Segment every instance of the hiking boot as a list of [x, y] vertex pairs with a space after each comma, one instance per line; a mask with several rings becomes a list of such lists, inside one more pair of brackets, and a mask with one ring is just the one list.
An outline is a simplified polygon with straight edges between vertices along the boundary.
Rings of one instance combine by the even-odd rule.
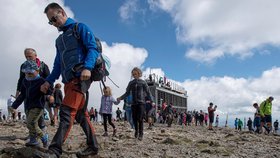
[[36, 137], [32, 137], [34, 136], [30, 137], [29, 143], [28, 141], [25, 145], [28, 146], [39, 146], [39, 142], [37, 141]]
[[41, 138], [42, 144], [43, 142], [43, 147], [46, 148], [48, 147], [48, 134], [47, 133]]
[[89, 147], [88, 146], [85, 150], [77, 152], [76, 155], [78, 158], [87, 156], [92, 155], [97, 155], [98, 154], [98, 150], [95, 150]]
[[115, 127], [113, 131], [113, 136], [116, 136], [117, 129]]
[[103, 132], [105, 133], [101, 136], [107, 137], [108, 135], [108, 133], [107, 132]]
[[138, 132], [135, 132], [134, 136], [136, 137], [134, 138], [138, 138]]
[[139, 135], [138, 140], [141, 141], [143, 140], [143, 135]]

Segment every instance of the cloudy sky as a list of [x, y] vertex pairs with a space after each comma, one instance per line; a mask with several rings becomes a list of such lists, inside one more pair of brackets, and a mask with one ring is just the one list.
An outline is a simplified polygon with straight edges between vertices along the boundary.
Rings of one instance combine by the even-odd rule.
[[[279, 11], [280, 1], [273, 0], [269, 2], [258, 0], [229, 0], [225, 1], [219, 0], [214, 1], [202, 0], [178, 0], [174, 1], [166, 0], [125, 0], [121, 1], [105, 0], [93, 1], [89, 0], [79, 1], [70, 0], [65, 2], [61, 0], [57, 1], [66, 9], [67, 15], [90, 26], [95, 34], [103, 41], [104, 53], [110, 58], [112, 66], [110, 70], [110, 76], [121, 88], [116, 88], [109, 80], [107, 84], [112, 87], [114, 97], [118, 97], [123, 93], [130, 78], [130, 70], [136, 66], [141, 67], [146, 74], [151, 72], [163, 75], [184, 86], [188, 93], [188, 109], [206, 110], [210, 101], [218, 105], [218, 112], [223, 118], [228, 113], [230, 118], [241, 117], [252, 117], [254, 110], [251, 105], [255, 102], [260, 102], [270, 96], [274, 96], [273, 109], [273, 119], [279, 119], [280, 75], [279, 59], [280, 31]], [[0, 30], [1, 34], [0, 41], [1, 54], [0, 63], [0, 78], [1, 82], [0, 97], [0, 105], [4, 112], [6, 111], [6, 101], [10, 94], [15, 94], [20, 65], [24, 60], [23, 50], [28, 47], [36, 49], [40, 59], [44, 61], [52, 68], [55, 52], [54, 42], [59, 33], [53, 26], [48, 25], [48, 21], [43, 11], [45, 7], [50, 1], [25, 0], [23, 4], [15, 0], [0, 0], [4, 5], [0, 6], [1, 19]], [[90, 89], [91, 93], [90, 105], [99, 108], [100, 100], [100, 91], [99, 84], [95, 83]]]

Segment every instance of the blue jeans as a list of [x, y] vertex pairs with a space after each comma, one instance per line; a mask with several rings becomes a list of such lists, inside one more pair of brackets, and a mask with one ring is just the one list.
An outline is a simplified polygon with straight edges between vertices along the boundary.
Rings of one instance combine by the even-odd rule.
[[132, 112], [131, 107], [126, 107], [125, 112], [126, 112], [126, 116], [127, 120], [131, 126], [131, 128], [134, 128], [134, 126], [132, 118]]

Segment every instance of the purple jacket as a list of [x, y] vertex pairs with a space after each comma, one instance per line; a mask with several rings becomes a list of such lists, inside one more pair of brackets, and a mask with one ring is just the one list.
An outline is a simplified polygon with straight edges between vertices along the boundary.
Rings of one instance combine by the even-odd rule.
[[112, 112], [112, 108], [113, 104], [118, 105], [119, 103], [116, 99], [111, 96], [105, 96], [103, 95], [101, 99], [101, 104], [99, 112], [102, 114], [111, 114]]

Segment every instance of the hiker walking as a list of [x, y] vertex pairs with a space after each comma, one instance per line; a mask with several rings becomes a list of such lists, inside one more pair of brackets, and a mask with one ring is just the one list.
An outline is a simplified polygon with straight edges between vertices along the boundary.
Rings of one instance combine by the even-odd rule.
[[97, 109], [93, 110], [95, 111], [95, 121], [98, 122], [98, 113]]
[[11, 109], [11, 107], [14, 101], [15, 101], [15, 97], [12, 95], [11, 94], [7, 101], [7, 106], [8, 116], [7, 120], [13, 120], [14, 121], [14, 119], [12, 119], [12, 117], [16, 111], [14, 113]]
[[208, 113], [205, 113], [204, 117], [204, 121], [206, 126], [208, 125], [208, 117], [209, 119]]
[[[57, 130], [49, 147], [48, 156], [55, 156], [59, 157], [62, 153], [62, 146], [68, 136], [70, 130], [75, 119], [79, 123], [85, 133], [87, 145], [88, 147], [84, 150], [76, 153], [77, 157], [92, 155], [98, 155], [98, 145], [93, 126], [90, 122], [87, 108], [89, 96], [88, 89], [91, 83], [90, 76], [91, 78], [91, 71], [95, 66], [97, 58], [100, 56], [94, 36], [88, 26], [82, 23], [78, 23], [71, 18], [68, 17], [64, 9], [58, 3], [51, 3], [45, 8], [44, 12], [49, 20], [49, 24], [57, 28], [58, 30], [63, 32], [56, 40], [56, 47], [57, 51], [54, 61], [53, 69], [51, 73], [47, 78], [45, 83], [41, 87], [42, 91], [44, 91], [62, 75], [62, 81], [64, 84], [64, 93], [65, 95], [63, 99], [59, 114], [60, 116], [60, 122]], [[82, 65], [83, 69], [78, 72], [74, 71], [77, 65]], [[76, 34], [74, 34], [74, 30], [76, 27]], [[77, 36], [77, 35], [79, 35], [79, 40]]]
[[21, 111], [19, 111], [17, 112], [18, 116], [18, 120], [21, 120]]
[[131, 108], [132, 102], [132, 96], [131, 94], [125, 98], [124, 101], [124, 106], [126, 117], [126, 119], [130, 125], [131, 129], [134, 129], [134, 126], [132, 118], [132, 112]]
[[253, 131], [252, 125], [253, 127], [253, 122], [251, 118], [249, 116], [248, 122], [247, 120], [247, 124], [249, 131]]
[[123, 119], [121, 118], [122, 112], [119, 108], [119, 106], [116, 111], [117, 121], [121, 121]]
[[154, 103], [152, 103], [152, 107], [147, 114], [148, 118], [148, 122], [149, 126], [148, 129], [152, 129], [152, 127], [154, 124], [156, 116], [156, 104]]
[[238, 118], [236, 118], [234, 122], [235, 129], [237, 130], [238, 128]]
[[271, 117], [272, 111], [272, 101], [275, 99], [271, 96], [265, 100], [260, 104], [260, 108], [261, 122], [261, 128], [264, 127], [266, 131], [266, 134], [269, 134], [272, 129], [271, 130], [272, 122], [272, 115]]
[[164, 112], [166, 117], [168, 127], [171, 127], [173, 120], [173, 112], [172, 103], [171, 103], [165, 108]]
[[53, 106], [54, 112], [53, 119], [54, 125], [58, 125], [58, 112], [61, 105], [62, 104], [63, 96], [61, 89], [61, 85], [62, 84], [58, 83], [56, 84], [55, 84], [53, 96], [54, 96], [54, 102]]
[[94, 123], [95, 119], [95, 112], [93, 107], [91, 107], [89, 111], [90, 121], [93, 121]]
[[[38, 123], [39, 120], [42, 116], [44, 112], [44, 108], [46, 99], [45, 94], [40, 91], [40, 87], [45, 81], [39, 74], [39, 67], [38, 67], [36, 62], [32, 60], [28, 60], [22, 64], [22, 72], [26, 73], [25, 74], [25, 78], [22, 83], [21, 90], [20, 89], [21, 92], [13, 104], [12, 103], [11, 109], [15, 114], [16, 112], [15, 108], [16, 109], [21, 105], [23, 101], [25, 102], [24, 106], [26, 112], [27, 120], [27, 127], [29, 131], [30, 140], [25, 144], [28, 146], [36, 146], [40, 145], [36, 138], [40, 138], [42, 142], [44, 147], [47, 147], [48, 143], [48, 135], [43, 133], [43, 131], [39, 128]], [[47, 92], [49, 98], [52, 98], [51, 93], [52, 95], [52, 90], [49, 89]]]
[[261, 120], [260, 108], [258, 104], [259, 103], [254, 103], [253, 106], [256, 110], [255, 114], [254, 115], [254, 125], [256, 128], [255, 132], [258, 133], [262, 133]]
[[133, 100], [131, 108], [132, 108], [132, 115], [135, 128], [135, 132], [134, 135], [136, 139], [137, 137], [140, 142], [143, 138], [143, 128], [144, 124], [143, 122], [145, 110], [145, 104], [146, 102], [145, 97], [145, 93], [148, 97], [148, 101], [151, 101], [152, 103], [152, 96], [148, 86], [146, 82], [140, 78], [142, 75], [142, 71], [138, 68], [136, 67], [132, 69], [131, 73], [134, 79], [131, 81], [129, 83], [126, 89], [126, 91], [122, 96], [117, 99], [118, 101], [122, 100], [127, 97], [131, 92], [132, 94], [132, 100]]
[[108, 122], [113, 128], [113, 136], [116, 136], [116, 132], [117, 130], [115, 126], [112, 122], [112, 108], [113, 104], [118, 105], [119, 103], [120, 102], [114, 99], [116, 98], [112, 97], [112, 92], [110, 87], [106, 86], [105, 88], [104, 86], [103, 93], [104, 93], [101, 99], [101, 104], [99, 112], [102, 114], [103, 118], [103, 123], [105, 132], [104, 133], [102, 136], [108, 136], [107, 123]]
[[242, 131], [243, 123], [241, 119], [239, 119], [238, 122], [238, 130], [241, 131]]
[[219, 125], [219, 115], [216, 115], [215, 127], [218, 127]]
[[[44, 80], [50, 73], [48, 65], [37, 57], [37, 53], [35, 49], [31, 48], [26, 48], [24, 51], [24, 55], [26, 59], [27, 60], [31, 60], [35, 61], [35, 62], [39, 68], [39, 74]], [[23, 64], [22, 66], [21, 64], [20, 69], [20, 76], [17, 83], [16, 96], [14, 97], [18, 97], [20, 95], [21, 91], [22, 82], [25, 77], [25, 73], [21, 72]], [[44, 118], [44, 116], [42, 115], [38, 122], [39, 124], [39, 128], [46, 134], [47, 134], [46, 131], [47, 131], [46, 124]], [[45, 102], [46, 106], [47, 104], [47, 99]], [[26, 112], [25, 109], [24, 112]], [[25, 105], [25, 102], [24, 103]]]

